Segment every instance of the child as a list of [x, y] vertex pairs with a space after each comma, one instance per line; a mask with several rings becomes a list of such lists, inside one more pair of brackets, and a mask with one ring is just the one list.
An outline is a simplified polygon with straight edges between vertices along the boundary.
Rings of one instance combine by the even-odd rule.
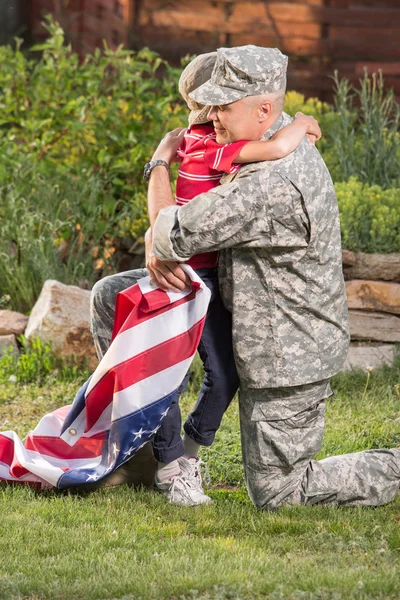
[[[184, 424], [184, 439], [181, 439], [181, 416], [177, 397], [172, 404], [153, 441], [153, 450], [158, 463], [155, 485], [171, 502], [182, 505], [195, 505], [212, 501], [203, 491], [198, 454], [200, 446], [208, 446], [212, 444], [224, 413], [238, 389], [239, 383], [233, 356], [231, 333], [231, 314], [225, 309], [219, 296], [217, 270], [218, 252], [210, 252], [194, 256], [187, 262], [198, 274], [210, 289], [212, 294], [203, 333], [198, 350], [204, 366], [205, 375], [196, 406]], [[313, 118], [302, 115], [277, 133], [270, 140], [252, 142], [240, 141], [224, 145], [216, 144], [213, 125], [207, 122], [208, 107], [200, 106], [187, 95], [210, 79], [216, 56], [216, 52], [198, 56], [184, 70], [180, 79], [179, 90], [191, 110], [188, 128], [177, 154], [181, 159], [176, 188], [176, 203], [181, 205], [218, 185], [223, 173], [235, 173], [239, 167], [239, 163], [279, 159], [294, 151], [306, 134], [314, 134], [316, 138], [320, 137], [319, 127]], [[151, 234], [147, 235], [146, 252], [151, 251]]]

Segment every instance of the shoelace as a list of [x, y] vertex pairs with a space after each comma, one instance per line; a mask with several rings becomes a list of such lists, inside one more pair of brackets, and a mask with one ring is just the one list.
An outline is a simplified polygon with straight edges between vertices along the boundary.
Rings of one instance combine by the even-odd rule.
[[[198, 474], [199, 485], [201, 486], [204, 479], [205, 486], [209, 487], [211, 483], [211, 479], [209, 471], [208, 464], [199, 458], [192, 464], [189, 460], [190, 468], [190, 475], [196, 478], [196, 474]], [[204, 466], [204, 476], [202, 476], [201, 467]]]
[[177, 485], [178, 484], [182, 485], [186, 490], [190, 491], [191, 489], [194, 490], [197, 488], [189, 481], [184, 477], [182, 477], [178, 475], [178, 476], [173, 477], [172, 482], [171, 488], [170, 490], [171, 494], [173, 494]]

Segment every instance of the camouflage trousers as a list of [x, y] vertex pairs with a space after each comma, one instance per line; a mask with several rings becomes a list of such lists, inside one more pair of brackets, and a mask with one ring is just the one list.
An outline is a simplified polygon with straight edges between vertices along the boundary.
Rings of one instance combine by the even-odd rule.
[[383, 505], [393, 500], [399, 491], [400, 481], [400, 450], [392, 449], [369, 450], [357, 453], [334, 456], [318, 461], [312, 459], [321, 448], [323, 436], [326, 398], [332, 394], [328, 381], [292, 387], [271, 389], [257, 389], [241, 386], [239, 400], [242, 449], [246, 483], [250, 498], [258, 508], [274, 509], [284, 504], [319, 504], [334, 503], [340, 505]]

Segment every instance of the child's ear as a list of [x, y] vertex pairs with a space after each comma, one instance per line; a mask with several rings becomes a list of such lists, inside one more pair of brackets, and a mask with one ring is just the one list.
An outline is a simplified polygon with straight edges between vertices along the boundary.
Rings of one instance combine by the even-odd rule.
[[269, 100], [265, 100], [259, 105], [258, 114], [258, 119], [259, 123], [261, 123], [268, 119], [271, 115], [273, 110], [271, 102]]

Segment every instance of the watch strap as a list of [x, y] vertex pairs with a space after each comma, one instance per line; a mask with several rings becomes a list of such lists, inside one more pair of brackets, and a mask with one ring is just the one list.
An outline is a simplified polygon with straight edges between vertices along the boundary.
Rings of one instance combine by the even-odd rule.
[[153, 160], [145, 164], [143, 177], [147, 182], [150, 178], [151, 173], [153, 169], [157, 166], [163, 166], [167, 169], [168, 173], [170, 172], [170, 168], [169, 164], [165, 161], [160, 159], [156, 160]]

